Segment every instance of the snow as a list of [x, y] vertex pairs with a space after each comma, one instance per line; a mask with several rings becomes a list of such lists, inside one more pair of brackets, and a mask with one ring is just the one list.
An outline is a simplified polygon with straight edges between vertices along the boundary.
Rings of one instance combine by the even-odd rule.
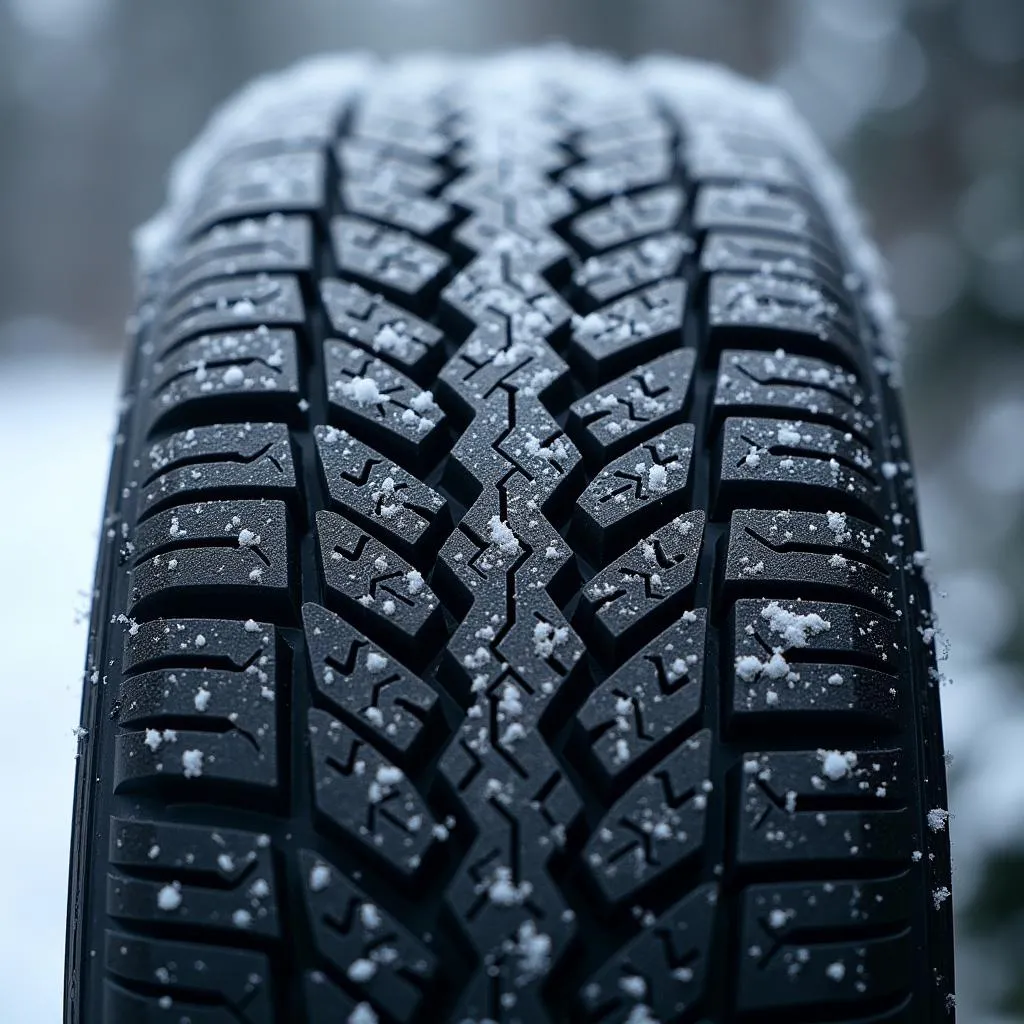
[[181, 888], [180, 883], [175, 882], [164, 886], [158, 891], [157, 898], [157, 905], [159, 909], [168, 912], [174, 911], [179, 908], [182, 902]]
[[755, 83], [725, 68], [709, 63], [656, 56], [638, 62], [634, 72], [640, 80], [657, 90], [668, 106], [684, 117], [700, 118], [712, 110], [721, 121], [734, 117], [763, 126], [767, 134], [782, 141], [800, 163], [812, 184], [850, 265], [863, 284], [865, 302], [884, 348], [892, 355], [899, 355], [905, 331], [898, 317], [889, 284], [887, 267], [877, 247], [867, 236], [861, 214], [851, 194], [849, 185], [803, 117], [797, 112], [790, 98], [780, 90]]
[[619, 979], [619, 987], [623, 992], [632, 997], [639, 1000], [645, 996], [647, 989], [647, 984], [643, 977], [636, 975], [626, 975]]
[[519, 554], [519, 542], [511, 528], [496, 515], [493, 515], [488, 523], [490, 540], [505, 554], [512, 556]]
[[355, 377], [340, 384], [342, 394], [360, 407], [383, 404], [389, 401], [388, 395], [381, 393], [376, 381], [369, 377]]
[[348, 965], [347, 974], [352, 981], [359, 983], [363, 983], [367, 982], [373, 978], [377, 971], [377, 966], [372, 960], [364, 958], [359, 958]]
[[761, 617], [768, 621], [770, 630], [781, 635], [788, 646], [797, 647], [807, 647], [808, 638], [830, 630], [831, 624], [815, 612], [800, 614], [784, 608], [776, 602], [772, 602], [761, 611]]
[[330, 870], [327, 865], [317, 863], [311, 870], [309, 880], [309, 887], [312, 892], [318, 892], [323, 890], [329, 885], [331, 876]]
[[379, 1024], [379, 1019], [377, 1015], [370, 1005], [365, 1002], [360, 1002], [353, 1010], [347, 1019], [347, 1024]]
[[822, 773], [832, 781], [837, 781], [846, 777], [856, 765], [858, 760], [857, 755], [853, 751], [841, 752], [837, 750], [820, 750], [818, 755], [822, 762]]
[[516, 951], [518, 958], [519, 984], [546, 973], [550, 965], [551, 939], [549, 935], [539, 932], [535, 923], [530, 919], [521, 924], [517, 934]]
[[653, 492], [661, 492], [665, 490], [667, 486], [667, 479], [668, 473], [664, 466], [655, 464], [651, 467], [648, 474], [648, 483], [649, 489]]
[[826, 969], [826, 976], [831, 980], [838, 983], [842, 981], [846, 973], [845, 965], [839, 960], [828, 965]]
[[332, 122], [350, 94], [365, 78], [373, 65], [365, 55], [320, 55], [304, 61], [287, 70], [257, 78], [233, 96], [213, 114], [200, 135], [176, 160], [170, 172], [167, 204], [135, 233], [134, 244], [136, 255], [143, 273], [152, 273], [160, 268], [174, 248], [178, 231], [191, 210], [204, 180], [210, 169], [227, 153], [241, 144], [278, 135], [299, 139]]
[[[79, 721], [87, 631], [82, 617], [87, 614], [113, 430], [119, 367], [112, 357], [64, 356], [31, 355], [18, 360], [7, 355], [0, 366], [0, 435], [7, 439], [4, 458], [4, 485], [9, 495], [21, 497], [0, 504], [0, 563], [6, 578], [19, 581], [0, 600], [7, 637], [0, 688], [0, 776], [25, 783], [5, 786], [2, 801], [5, 820], [18, 823], [0, 846], [0, 873], [18, 883], [7, 886], [0, 902], [0, 987], [6, 1020], [42, 1022], [61, 1020], [69, 842], [76, 752], [87, 752], [91, 737], [78, 741], [70, 731]], [[96, 686], [102, 686], [107, 666], [96, 666]], [[46, 500], [29, 500], [32, 494], [47, 495]], [[46, 572], [39, 571], [44, 551]]]
[[385, 669], [388, 663], [388, 659], [376, 651], [371, 651], [367, 653], [365, 662], [367, 671], [373, 674], [379, 673]]
[[185, 778], [199, 778], [203, 773], [203, 765], [204, 755], [202, 751], [198, 749], [190, 749], [183, 752], [181, 757], [181, 761]]

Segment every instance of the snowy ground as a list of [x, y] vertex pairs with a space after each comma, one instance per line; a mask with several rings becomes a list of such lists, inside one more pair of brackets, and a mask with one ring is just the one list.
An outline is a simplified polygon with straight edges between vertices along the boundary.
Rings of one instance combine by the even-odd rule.
[[7, 1024], [57, 1024], [62, 1016], [64, 928], [75, 749], [86, 632], [82, 611], [87, 610], [114, 417], [118, 364], [112, 360], [48, 356], [0, 364], [0, 435], [4, 447], [3, 499], [0, 503], [0, 620], [4, 633], [0, 680], [0, 879], [0, 1018]]
[[[77, 723], [86, 631], [82, 615], [87, 608], [113, 425], [118, 363], [109, 357], [75, 358], [47, 355], [0, 364], [0, 435], [5, 441], [4, 501], [0, 503], [0, 620], [4, 628], [4, 671], [0, 680], [0, 809], [4, 826], [0, 855], [0, 1016], [6, 1024], [56, 1024], [61, 1014], [66, 879]], [[1007, 604], [996, 577], [964, 565], [962, 508], [950, 481], [927, 476], [922, 489], [926, 533], [938, 588], [950, 591], [937, 605], [954, 654], [943, 670], [956, 681], [943, 689], [947, 744], [954, 756], [951, 830], [961, 906], [976, 879], [981, 855], [1006, 843], [1008, 822], [1024, 832], [1024, 773], [1016, 769], [1024, 742], [1024, 691], [991, 663], [991, 653], [1007, 624]], [[959, 976], [961, 1019], [977, 1024], [996, 1024], [996, 1019], [972, 1011], [980, 994], [998, 985], [982, 949], [960, 949]]]

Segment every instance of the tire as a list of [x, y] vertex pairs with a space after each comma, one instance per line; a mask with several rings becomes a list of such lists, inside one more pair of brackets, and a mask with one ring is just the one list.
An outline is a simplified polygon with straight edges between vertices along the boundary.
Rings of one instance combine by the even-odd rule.
[[877, 260], [824, 154], [778, 96], [716, 70], [663, 59], [632, 66], [546, 50], [473, 62], [326, 60], [257, 84], [220, 114], [175, 171], [169, 207], [140, 235], [142, 281], [99, 559], [84, 696], [72, 856], [65, 1020], [77, 1024], [369, 1024], [373, 1022], [847, 1022], [887, 1024], [954, 1020], [946, 797], [931, 612], [894, 371], [898, 332]]

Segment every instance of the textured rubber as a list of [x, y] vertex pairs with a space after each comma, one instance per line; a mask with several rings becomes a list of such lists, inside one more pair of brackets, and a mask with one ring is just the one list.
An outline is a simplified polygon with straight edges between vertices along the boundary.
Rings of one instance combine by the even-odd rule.
[[66, 1020], [72, 1024], [407, 1024], [411, 1022], [913, 1024], [954, 1019], [945, 783], [928, 605], [906, 448], [878, 319], [812, 169], [741, 94], [726, 108], [615, 67], [526, 57], [416, 72], [379, 67], [364, 87], [260, 139], [231, 146], [208, 168], [162, 268], [148, 279], [132, 351], [100, 560], [83, 714], [70, 899]]

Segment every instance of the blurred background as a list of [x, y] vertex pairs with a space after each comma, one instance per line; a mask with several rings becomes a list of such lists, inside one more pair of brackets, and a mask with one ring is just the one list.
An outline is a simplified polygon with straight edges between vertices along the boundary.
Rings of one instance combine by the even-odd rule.
[[631, 55], [663, 49], [717, 61], [784, 87], [851, 175], [893, 271], [894, 287], [910, 327], [904, 386], [938, 611], [949, 642], [943, 690], [951, 778], [958, 937], [958, 1005], [962, 1024], [1024, 1022], [1024, 418], [1024, 2], [1018, 0], [293, 0], [0, 0], [0, 439], [3, 443], [0, 514], [0, 623], [6, 636], [0, 694], [0, 1005], [11, 1024], [50, 1024], [60, 1017], [67, 850], [84, 628], [126, 316], [132, 303], [129, 232], [161, 204], [167, 167], [217, 104], [251, 76], [323, 49], [357, 48], [389, 53], [424, 47], [471, 51], [558, 38]]

